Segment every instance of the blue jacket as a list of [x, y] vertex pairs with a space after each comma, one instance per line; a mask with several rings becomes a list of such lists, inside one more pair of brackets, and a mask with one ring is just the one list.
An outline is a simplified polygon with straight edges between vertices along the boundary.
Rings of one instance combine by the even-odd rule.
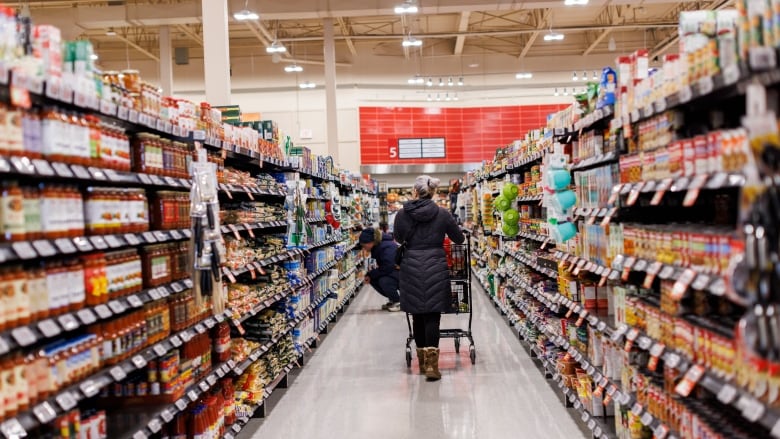
[[373, 280], [383, 277], [388, 276], [398, 279], [398, 271], [395, 267], [395, 258], [398, 245], [394, 240], [392, 235], [383, 233], [382, 238], [379, 244], [374, 246], [371, 251], [371, 257], [375, 259], [378, 267], [368, 272], [368, 276]]

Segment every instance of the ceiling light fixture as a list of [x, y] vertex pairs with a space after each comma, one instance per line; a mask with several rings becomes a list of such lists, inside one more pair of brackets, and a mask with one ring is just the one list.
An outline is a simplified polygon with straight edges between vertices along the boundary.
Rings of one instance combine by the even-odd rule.
[[427, 86], [429, 87], [433, 86], [433, 82], [431, 77], [429, 77], [426, 83]]
[[563, 91], [563, 96], [568, 96], [568, 92], [567, 88], [564, 88]]
[[564, 0], [564, 5], [567, 6], [583, 6], [588, 4], [590, 0]]
[[437, 93], [436, 97], [436, 101], [441, 101], [441, 97], [440, 94]]
[[458, 95], [456, 92], [453, 98], [454, 101], [458, 101], [459, 99]]
[[587, 76], [587, 71], [583, 71], [582, 77], [582, 81], [587, 81], [588, 75]]
[[117, 34], [113, 27], [111, 27], [106, 31], [106, 35], [109, 36], [116, 36]]
[[312, 89], [316, 88], [316, 84], [308, 81], [300, 84], [299, 83], [299, 87], [302, 89]]
[[421, 47], [423, 43], [422, 40], [417, 39], [411, 35], [404, 39], [402, 43], [402, 47]]
[[594, 81], [598, 81], [598, 75], [596, 70], [594, 70], [593, 73], [592, 80]]
[[555, 97], [559, 96], [559, 93], [557, 88], [555, 88], [554, 91], [554, 96], [557, 96]]
[[427, 102], [428, 100], [429, 102], [433, 100], [432, 95], [430, 94], [428, 94], [427, 98]]
[[443, 78], [440, 78], [439, 81], [439, 87], [443, 87], [444, 85]]
[[284, 67], [285, 72], [290, 73], [298, 73], [303, 71], [303, 67], [299, 65], [295, 64], [291, 64]]
[[551, 41], [561, 41], [565, 38], [564, 34], [560, 33], [552, 32], [551, 30], [551, 32], [545, 35], [544, 37], [544, 41], [550, 42]]
[[270, 46], [266, 47], [266, 52], [271, 54], [278, 53], [285, 53], [287, 50], [285, 46], [277, 40], [274, 40]]
[[578, 77], [576, 71], [573, 72], [572, 81], [578, 81]]
[[93, 54], [90, 55], [90, 59], [94, 61], [94, 60], [98, 60], [99, 58], [99, 56], [98, 55], [93, 53]]
[[516, 79], [531, 79], [533, 76], [533, 74], [529, 72], [520, 72], [522, 73], [518, 73], [515, 75]]
[[420, 85], [424, 84], [424, 80], [420, 75], [416, 75], [416, 76], [409, 78], [407, 82], [411, 85]]
[[245, 3], [244, 9], [237, 11], [233, 14], [233, 18], [239, 21], [254, 20], [259, 20], [259, 15], [255, 12], [248, 8], [248, 0], [246, 0]]
[[608, 43], [608, 50], [612, 52], [614, 52], [616, 49], [616, 40], [615, 42], [614, 36], [611, 36]]
[[445, 99], [447, 101], [451, 101], [452, 99], [449, 94], [450, 93], [447, 93]]
[[458, 86], [463, 86], [464, 84], [464, 78], [461, 76], [458, 81]]
[[414, 0], [407, 0], [400, 4], [394, 7], [394, 12], [397, 14], [415, 14], [419, 12], [419, 8]]
[[448, 84], [449, 88], [450, 87], [454, 86], [453, 78], [451, 77], [449, 77]]

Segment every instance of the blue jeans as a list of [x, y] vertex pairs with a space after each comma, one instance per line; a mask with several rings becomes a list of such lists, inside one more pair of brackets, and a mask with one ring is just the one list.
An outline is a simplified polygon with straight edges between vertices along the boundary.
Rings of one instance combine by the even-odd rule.
[[387, 298], [389, 302], [396, 303], [400, 302], [400, 297], [398, 291], [398, 280], [390, 276], [385, 276], [375, 279], [371, 278], [370, 284], [378, 293]]

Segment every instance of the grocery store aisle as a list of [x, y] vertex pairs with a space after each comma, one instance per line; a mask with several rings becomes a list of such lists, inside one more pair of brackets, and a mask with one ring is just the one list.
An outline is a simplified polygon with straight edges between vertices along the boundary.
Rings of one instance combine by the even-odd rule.
[[[501, 317], [475, 282], [473, 289], [475, 298], [474, 332], [477, 349], [477, 365], [471, 366], [466, 347], [456, 356], [452, 339], [442, 340], [442, 381], [433, 383], [427, 382], [418, 372], [415, 358], [412, 370], [407, 369], [404, 357], [404, 344], [408, 331], [403, 313], [390, 314], [378, 309], [385, 300], [369, 288], [364, 289], [263, 423], [251, 437], [259, 439], [295, 438], [386, 439], [521, 438], [580, 439], [582, 434]], [[467, 316], [445, 316], [443, 327], [465, 327]]]

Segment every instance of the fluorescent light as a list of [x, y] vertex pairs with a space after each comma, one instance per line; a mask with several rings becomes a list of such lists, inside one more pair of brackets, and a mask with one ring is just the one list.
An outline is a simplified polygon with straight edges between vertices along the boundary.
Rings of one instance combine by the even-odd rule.
[[269, 53], [285, 53], [286, 51], [286, 47], [278, 41], [274, 40], [271, 45], [266, 48], [266, 52]]
[[564, 0], [564, 5], [567, 6], [583, 6], [588, 4], [590, 0]]
[[295, 64], [291, 64], [284, 67], [285, 72], [290, 73], [298, 73], [303, 71], [303, 67], [299, 65]]
[[316, 84], [308, 81], [300, 84], [299, 83], [299, 87], [302, 89], [311, 89], [316, 88]]
[[259, 16], [256, 12], [246, 9], [242, 10], [238, 11], [233, 14], [234, 19], [239, 21], [254, 20], [259, 20]]
[[91, 60], [98, 60], [99, 58], [99, 56], [98, 55], [93, 53], [93, 54], [90, 55]]
[[516, 74], [516, 79], [531, 79], [533, 76], [533, 74], [529, 72], [522, 72]]
[[561, 41], [565, 38], [564, 34], [552, 32], [550, 32], [544, 36], [544, 41]]
[[106, 35], [109, 36], [116, 36], [117, 34], [113, 27], [111, 27], [106, 31]]
[[417, 39], [412, 36], [409, 36], [403, 40], [402, 45], [404, 47], [421, 47], [423, 43], [422, 44], [422, 40]]
[[403, 3], [395, 6], [394, 11], [396, 14], [415, 14], [419, 12], [419, 9], [414, 0], [407, 0]]
[[[573, 72], [572, 81], [578, 81], [578, 77], [576, 72], [577, 71]], [[587, 78], [583, 78], [584, 81]]]
[[416, 76], [409, 78], [407, 81], [409, 85], [421, 85], [425, 83], [425, 81], [421, 76], [417, 75]]

